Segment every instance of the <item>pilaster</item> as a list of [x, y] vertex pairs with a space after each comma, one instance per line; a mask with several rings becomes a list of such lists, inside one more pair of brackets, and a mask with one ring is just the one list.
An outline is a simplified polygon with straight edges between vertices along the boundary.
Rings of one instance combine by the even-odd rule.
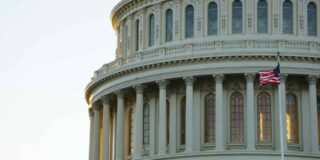
[[225, 78], [223, 74], [216, 74], [218, 75], [213, 75], [215, 82], [216, 88], [215, 86], [216, 92], [215, 90], [216, 100], [216, 104], [215, 102], [216, 110], [216, 119], [215, 123], [216, 129], [215, 128], [216, 140], [216, 148], [214, 148], [218, 151], [221, 151], [225, 149], [225, 142], [224, 127], [226, 127], [224, 121], [224, 112], [223, 107], [224, 109], [223, 102], [223, 82], [224, 78]]

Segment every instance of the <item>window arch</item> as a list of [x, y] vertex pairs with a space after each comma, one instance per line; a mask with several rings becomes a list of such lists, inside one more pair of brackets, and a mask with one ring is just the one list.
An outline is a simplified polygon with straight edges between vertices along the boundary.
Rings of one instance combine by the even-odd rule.
[[291, 94], [287, 94], [286, 99], [286, 120], [287, 136], [287, 140], [288, 144], [299, 144], [299, 125], [298, 114], [298, 110], [297, 99], [295, 95], [290, 93]]
[[181, 103], [180, 110], [180, 145], [185, 145], [186, 141], [186, 97], [183, 97], [181, 100], [180, 105]]
[[283, 12], [282, 10], [283, 14], [283, 33], [289, 34], [293, 34], [293, 5], [291, 1], [290, 0], [286, 0], [285, 2], [284, 0], [283, 7]]
[[308, 35], [311, 36], [316, 36], [317, 34], [317, 8], [315, 3], [314, 2], [310, 2], [307, 7], [308, 16], [307, 14], [308, 19], [307, 23]]
[[155, 18], [154, 14], [151, 14], [149, 17], [149, 46], [153, 46], [154, 45], [155, 37]]
[[168, 100], [166, 102], [166, 112], [167, 114], [166, 117], [167, 115], [166, 120], [166, 133], [167, 131], [166, 136], [166, 143], [168, 147], [170, 140], [170, 104]]
[[242, 8], [242, 2], [239, 0], [235, 0], [232, 5], [232, 33], [242, 33], [243, 31], [243, 18], [242, 11], [243, 13]]
[[149, 104], [145, 104], [143, 110], [143, 147], [144, 151], [148, 151], [150, 147], [150, 108]]
[[258, 127], [257, 128], [257, 132], [258, 142], [272, 142], [272, 122], [271, 117], [272, 113], [271, 104], [271, 96], [266, 92], [261, 92], [257, 97], [257, 123]]
[[173, 13], [172, 9], [168, 9], [166, 12], [166, 42], [169, 42], [173, 40]]
[[188, 5], [186, 8], [185, 27], [185, 37], [188, 38], [193, 38], [194, 36], [194, 7], [192, 5]]
[[134, 113], [133, 108], [130, 108], [129, 115], [129, 124], [128, 122], [129, 126], [129, 139], [128, 144], [129, 142], [128, 149], [128, 154], [131, 155], [132, 155], [133, 151], [133, 142], [134, 136], [133, 138], [134, 129], [133, 131], [134, 121]]
[[214, 94], [210, 93], [205, 98], [205, 143], [214, 143], [215, 141], [215, 113], [216, 115], [215, 111], [216, 107], [215, 106], [215, 98]]
[[257, 11], [258, 12], [257, 19], [257, 29], [258, 33], [268, 33], [268, 2], [265, 0], [259, 0], [257, 8], [258, 8]]
[[236, 92], [232, 94], [230, 98], [230, 141], [233, 142], [244, 142], [244, 99], [242, 94], [238, 92]]
[[138, 18], [135, 23], [135, 50], [138, 51], [139, 49], [139, 39], [140, 35], [139, 31], [140, 31], [139, 27], [140, 23]]
[[217, 28], [218, 9], [217, 4], [215, 2], [211, 2], [210, 4], [209, 2], [208, 9], [208, 24], [207, 22], [208, 28], [208, 35], [217, 35], [217, 30], [218, 26]]

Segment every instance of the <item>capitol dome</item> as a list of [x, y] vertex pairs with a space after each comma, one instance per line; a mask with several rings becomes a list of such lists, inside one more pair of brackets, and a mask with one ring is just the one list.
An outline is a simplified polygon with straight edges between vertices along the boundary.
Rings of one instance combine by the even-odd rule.
[[[286, 160], [320, 160], [320, 85], [318, 81], [320, 74], [320, 0], [122, 0], [114, 8], [111, 14], [112, 24], [117, 36], [116, 59], [97, 70], [86, 88], [85, 97], [89, 105], [90, 123], [90, 143], [89, 160], [121, 160], [160, 159], [173, 160], [177, 159], [200, 160], [271, 160], [280, 159], [282, 144]], [[262, 70], [275, 68], [277, 64], [277, 52], [280, 52], [281, 68], [281, 81], [279, 85], [260, 85], [258, 73]], [[284, 134], [280, 135], [281, 123]], [[278, 86], [282, 91], [279, 95]], [[280, 142], [283, 136], [284, 143]], [[282, 124], [279, 119], [283, 117]]]

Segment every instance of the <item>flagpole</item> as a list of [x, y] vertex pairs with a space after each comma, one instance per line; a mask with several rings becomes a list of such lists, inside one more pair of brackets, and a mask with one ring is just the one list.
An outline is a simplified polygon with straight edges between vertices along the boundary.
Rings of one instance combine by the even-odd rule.
[[[282, 107], [282, 94], [280, 84], [281, 86], [281, 81], [279, 86], [278, 84], [278, 88], [279, 104], [279, 113], [280, 129], [280, 141], [281, 145], [280, 143], [281, 160], [284, 160], [284, 142], [283, 127], [283, 120], [281, 119], [283, 119], [282, 115], [283, 117], [282, 109], [283, 105]], [[280, 64], [280, 58], [279, 54], [280, 54], [278, 51], [277, 55], [278, 53], [278, 64]]]

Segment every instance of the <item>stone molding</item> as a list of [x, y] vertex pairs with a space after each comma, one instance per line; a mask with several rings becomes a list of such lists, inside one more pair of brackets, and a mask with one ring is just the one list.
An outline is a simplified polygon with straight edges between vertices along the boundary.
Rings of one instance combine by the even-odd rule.
[[256, 78], [256, 74], [254, 73], [245, 73], [245, 77], [247, 82], [254, 82], [255, 78]]
[[193, 85], [196, 80], [196, 78], [191, 76], [187, 76], [189, 77], [183, 77], [184, 80], [187, 86], [193, 86]]
[[144, 93], [143, 92], [143, 91], [145, 87], [144, 85], [139, 84], [132, 87], [136, 90], [137, 95], [138, 94]]
[[223, 81], [225, 78], [226, 77], [222, 74], [215, 74], [217, 75], [213, 75], [214, 79], [215, 79], [216, 83], [223, 83]]
[[319, 77], [315, 75], [309, 75], [307, 78], [307, 79], [309, 83], [309, 84], [314, 85], [316, 85]]
[[166, 89], [168, 84], [169, 84], [169, 81], [165, 80], [160, 80], [156, 82], [159, 86], [160, 89]]

